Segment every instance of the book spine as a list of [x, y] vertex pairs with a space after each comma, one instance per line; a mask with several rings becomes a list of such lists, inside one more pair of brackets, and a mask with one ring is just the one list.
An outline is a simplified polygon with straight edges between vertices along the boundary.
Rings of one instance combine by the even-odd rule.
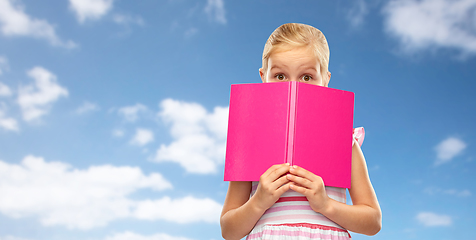
[[293, 165], [294, 147], [295, 122], [296, 113], [297, 91], [297, 82], [293, 81], [290, 84], [289, 100], [288, 103], [289, 103], [288, 122], [287, 131], [288, 129], [287, 138], [287, 144], [286, 162], [290, 164], [291, 165]]

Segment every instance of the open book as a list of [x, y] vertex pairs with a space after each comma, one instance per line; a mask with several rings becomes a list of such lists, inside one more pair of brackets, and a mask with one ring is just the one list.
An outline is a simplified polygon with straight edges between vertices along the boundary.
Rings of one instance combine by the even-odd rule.
[[291, 82], [243, 84], [233, 84], [231, 87], [224, 181], [258, 181], [260, 177], [270, 166], [287, 162], [304, 168], [323, 178], [325, 185], [337, 187], [350, 188], [353, 122], [354, 94], [350, 92], [293, 81]]

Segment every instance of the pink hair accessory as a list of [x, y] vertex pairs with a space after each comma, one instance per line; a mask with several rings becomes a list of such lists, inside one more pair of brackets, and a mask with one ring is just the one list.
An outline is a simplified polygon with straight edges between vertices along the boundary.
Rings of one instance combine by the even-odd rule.
[[360, 146], [362, 146], [365, 135], [365, 131], [363, 127], [353, 128], [353, 140], [354, 138], [353, 145], [356, 141], [359, 145]]

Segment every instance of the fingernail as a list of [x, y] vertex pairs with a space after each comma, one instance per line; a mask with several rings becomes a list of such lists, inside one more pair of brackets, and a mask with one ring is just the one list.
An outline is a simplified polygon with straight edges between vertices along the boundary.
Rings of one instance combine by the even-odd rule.
[[297, 166], [295, 165], [291, 166], [294, 168], [297, 168]]

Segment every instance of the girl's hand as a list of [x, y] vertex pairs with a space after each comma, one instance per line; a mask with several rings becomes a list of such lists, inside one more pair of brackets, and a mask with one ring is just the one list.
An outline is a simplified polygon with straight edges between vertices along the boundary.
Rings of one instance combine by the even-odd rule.
[[329, 198], [325, 190], [325, 186], [322, 178], [307, 170], [295, 165], [290, 168], [290, 174], [287, 175], [287, 179], [291, 182], [290, 189], [291, 189], [306, 196], [312, 209], [316, 212], [323, 213], [328, 209], [329, 205]]
[[269, 168], [266, 172], [262, 174], [260, 178], [258, 187], [255, 194], [253, 196], [254, 200], [256, 200], [256, 205], [260, 210], [264, 211], [271, 207], [280, 197], [283, 193], [289, 190], [290, 182], [286, 177], [286, 173], [288, 173], [290, 168], [289, 164], [285, 163], [285, 164], [274, 165]]

